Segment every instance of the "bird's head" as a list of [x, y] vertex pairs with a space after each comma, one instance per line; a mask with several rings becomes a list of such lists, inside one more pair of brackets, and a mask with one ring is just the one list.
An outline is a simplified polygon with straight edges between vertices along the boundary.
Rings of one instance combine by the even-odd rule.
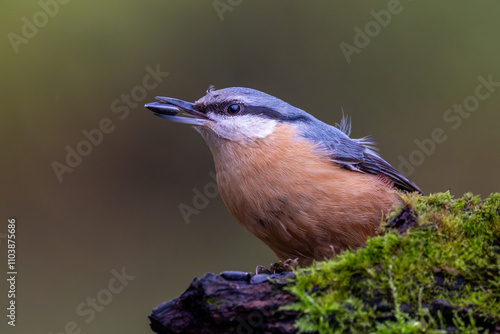
[[[280, 123], [298, 124], [299, 123], [306, 124], [314, 119], [311, 115], [275, 97], [253, 89], [237, 87], [215, 90], [211, 87], [207, 91], [206, 95], [193, 103], [166, 97], [156, 97], [160, 101], [144, 105], [160, 117], [176, 122], [193, 125], [204, 137], [208, 141], [212, 139], [223, 139], [243, 143], [260, 138], [264, 138], [273, 133], [276, 126]], [[185, 115], [177, 115], [182, 111]]]

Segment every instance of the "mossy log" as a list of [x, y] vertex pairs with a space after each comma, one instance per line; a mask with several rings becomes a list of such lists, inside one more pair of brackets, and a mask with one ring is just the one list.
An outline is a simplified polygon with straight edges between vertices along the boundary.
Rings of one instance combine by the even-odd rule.
[[200, 279], [195, 278], [187, 290], [179, 297], [161, 305], [155, 309], [150, 317], [152, 330], [158, 333], [195, 333], [199, 334], [210, 333], [292, 333], [296, 331], [293, 326], [299, 311], [278, 311], [279, 307], [297, 300], [293, 294], [283, 290], [283, 286], [288, 284], [288, 279], [294, 276], [292, 272], [274, 275], [254, 275], [242, 272], [224, 272], [219, 275], [208, 273]]
[[454, 200], [449, 193], [439, 193], [425, 197], [415, 194], [405, 195], [402, 206], [395, 210], [381, 228], [380, 235], [368, 240], [365, 247], [356, 250], [346, 251], [331, 260], [316, 263], [310, 267], [274, 275], [255, 275], [239, 272], [225, 272], [220, 275], [208, 274], [200, 279], [195, 279], [187, 290], [180, 297], [158, 306], [150, 317], [152, 330], [158, 333], [403, 333], [500, 333], [500, 194], [493, 194], [484, 200], [470, 194]]

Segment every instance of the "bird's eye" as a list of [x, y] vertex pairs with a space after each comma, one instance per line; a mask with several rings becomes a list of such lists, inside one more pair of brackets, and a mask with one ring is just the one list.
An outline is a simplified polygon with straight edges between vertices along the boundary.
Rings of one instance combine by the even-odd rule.
[[235, 115], [239, 114], [242, 109], [242, 108], [240, 104], [230, 104], [227, 108], [226, 110], [229, 115]]

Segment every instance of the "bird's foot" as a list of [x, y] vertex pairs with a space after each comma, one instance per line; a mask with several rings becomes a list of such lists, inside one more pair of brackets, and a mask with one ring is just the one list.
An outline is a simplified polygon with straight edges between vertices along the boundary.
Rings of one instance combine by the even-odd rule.
[[268, 269], [261, 265], [258, 265], [255, 270], [256, 274], [276, 274], [288, 271], [290, 271], [294, 268], [298, 268], [298, 258], [294, 258], [296, 259], [288, 259], [282, 262], [282, 261], [277, 262], [271, 264], [269, 269]]

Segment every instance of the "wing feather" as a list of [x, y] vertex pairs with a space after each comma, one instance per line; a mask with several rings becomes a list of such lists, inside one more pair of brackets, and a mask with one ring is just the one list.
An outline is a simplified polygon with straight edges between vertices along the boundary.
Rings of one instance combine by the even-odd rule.
[[403, 175], [397, 170], [379, 156], [369, 147], [365, 146], [363, 140], [357, 140], [349, 138], [338, 138], [328, 145], [331, 160], [344, 168], [359, 172], [384, 176], [392, 181], [395, 187], [401, 190], [411, 192], [417, 192], [422, 193], [418, 186]]

